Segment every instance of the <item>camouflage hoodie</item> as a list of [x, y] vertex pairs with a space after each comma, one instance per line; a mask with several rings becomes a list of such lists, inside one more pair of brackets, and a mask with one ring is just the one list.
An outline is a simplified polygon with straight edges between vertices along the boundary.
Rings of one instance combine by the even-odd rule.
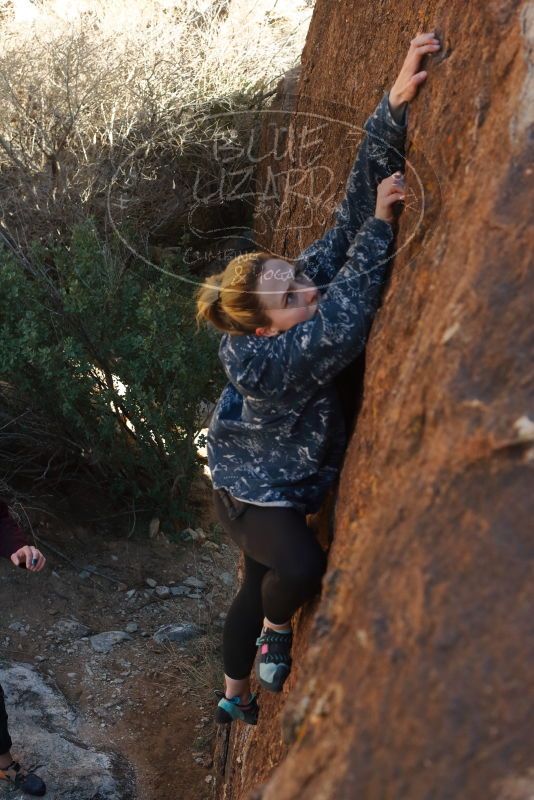
[[207, 454], [214, 489], [224, 488], [236, 499], [255, 504], [293, 507], [303, 513], [316, 513], [326, 493], [338, 476], [347, 442], [342, 410], [332, 379], [362, 352], [379, 302], [392, 253], [393, 231], [391, 224], [374, 217], [377, 183], [397, 170], [404, 171], [404, 149], [407, 120], [406, 107], [393, 117], [386, 92], [364, 126], [366, 132], [347, 182], [345, 196], [335, 213], [335, 226], [305, 250], [296, 262], [321, 290], [316, 314], [310, 319], [274, 336], [222, 334], [218, 353], [228, 380], [212, 415], [208, 431]]

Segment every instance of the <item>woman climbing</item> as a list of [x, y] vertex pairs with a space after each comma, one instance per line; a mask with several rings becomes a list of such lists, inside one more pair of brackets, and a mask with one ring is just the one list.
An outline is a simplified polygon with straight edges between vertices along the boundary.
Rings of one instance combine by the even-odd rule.
[[208, 461], [212, 477], [214, 506], [219, 521], [244, 553], [244, 581], [228, 612], [223, 632], [223, 655], [226, 691], [215, 692], [220, 698], [216, 714], [219, 724], [238, 719], [255, 725], [259, 710], [255, 694], [250, 693], [250, 673], [257, 654], [256, 673], [260, 686], [271, 692], [280, 692], [291, 668], [291, 616], [320, 589], [327, 557], [306, 523], [306, 515], [317, 512], [327, 491], [338, 476], [346, 443], [343, 415], [332, 379], [363, 350], [387, 274], [393, 237], [394, 204], [404, 199], [404, 150], [408, 105], [428, 73], [418, 70], [424, 54], [438, 52], [440, 45], [434, 33], [421, 33], [413, 39], [398, 78], [364, 125], [366, 132], [347, 182], [346, 195], [335, 213], [335, 226], [300, 255], [294, 265], [265, 253], [250, 253], [233, 258], [222, 273], [210, 277], [197, 294], [197, 321], [205, 320], [223, 332], [218, 353], [229, 381], [218, 400], [208, 431]]

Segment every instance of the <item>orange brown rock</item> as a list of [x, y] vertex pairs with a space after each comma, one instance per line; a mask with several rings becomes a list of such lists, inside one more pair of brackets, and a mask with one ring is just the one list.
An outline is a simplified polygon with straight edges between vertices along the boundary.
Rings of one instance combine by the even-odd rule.
[[[293, 653], [295, 668], [281, 696], [260, 695], [261, 717], [257, 728], [234, 726], [219, 796], [225, 800], [349, 800], [526, 800], [534, 795], [532, 731], [534, 655], [532, 489], [534, 459], [532, 273], [533, 85], [534, 6], [518, 0], [490, 0], [482, 5], [455, 0], [422, 4], [317, 0], [298, 82], [295, 111], [330, 108], [359, 126], [394, 80], [410, 40], [420, 30], [437, 30], [443, 45], [441, 53], [427, 61], [428, 81], [409, 110], [408, 184], [413, 188], [412, 202], [401, 220], [398, 239], [400, 250], [367, 347], [363, 399], [340, 479], [329, 564], [321, 599], [299, 612]], [[290, 197], [283, 219], [262, 234], [273, 249], [292, 257], [326, 229], [316, 221], [302, 243], [286, 223], [301, 224], [307, 213], [304, 200]], [[353, 158], [343, 127], [333, 122], [322, 131], [339, 198]], [[327, 508], [314, 520], [326, 545], [332, 508]], [[342, 383], [350, 406], [356, 392], [356, 374]]]

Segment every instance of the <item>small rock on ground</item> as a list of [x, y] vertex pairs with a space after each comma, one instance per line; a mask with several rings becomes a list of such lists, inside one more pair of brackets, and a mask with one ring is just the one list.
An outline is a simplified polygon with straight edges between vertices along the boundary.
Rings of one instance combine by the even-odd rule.
[[116, 645], [132, 638], [129, 634], [124, 631], [106, 631], [90, 637], [90, 642], [92, 647], [96, 652], [107, 653]]
[[154, 633], [153, 638], [156, 642], [161, 643], [168, 641], [181, 643], [197, 637], [203, 634], [202, 628], [192, 623], [186, 623], [184, 624], [169, 624], [162, 626]]

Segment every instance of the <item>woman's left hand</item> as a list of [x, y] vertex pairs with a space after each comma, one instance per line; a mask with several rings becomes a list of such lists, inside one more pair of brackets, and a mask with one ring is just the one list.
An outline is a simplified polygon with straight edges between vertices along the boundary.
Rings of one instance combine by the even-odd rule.
[[10, 558], [12, 562], [15, 566], [25, 566], [27, 570], [38, 572], [45, 566], [46, 560], [42, 553], [36, 548], [32, 546], [24, 546], [12, 554]]
[[436, 53], [441, 46], [435, 32], [418, 34], [410, 43], [410, 47], [397, 79], [389, 93], [389, 100], [391, 107], [395, 109], [407, 102], [411, 102], [417, 94], [419, 87], [426, 79], [427, 71], [418, 71], [423, 57], [426, 53]]

